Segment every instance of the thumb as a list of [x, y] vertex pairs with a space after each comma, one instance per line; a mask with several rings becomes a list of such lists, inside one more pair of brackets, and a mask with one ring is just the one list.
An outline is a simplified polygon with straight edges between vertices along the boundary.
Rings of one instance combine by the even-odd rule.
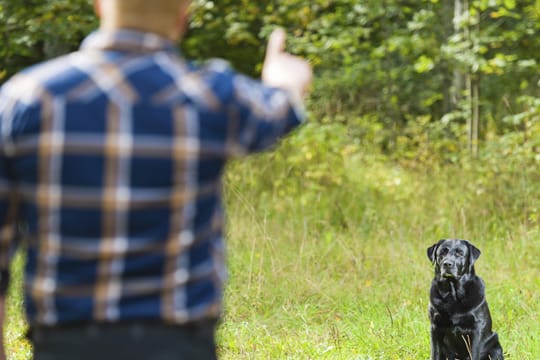
[[284, 51], [286, 39], [286, 35], [285, 31], [281, 28], [277, 28], [272, 32], [268, 41], [266, 56], [268, 58], [281, 54]]

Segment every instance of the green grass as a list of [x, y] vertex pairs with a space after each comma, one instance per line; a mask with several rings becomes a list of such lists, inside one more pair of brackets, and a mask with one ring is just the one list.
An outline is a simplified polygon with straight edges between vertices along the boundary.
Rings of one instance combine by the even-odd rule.
[[[323, 179], [288, 179], [295, 184], [281, 181], [289, 169], [269, 163], [268, 155], [229, 168], [227, 189], [228, 209], [228, 260], [230, 275], [225, 298], [226, 312], [218, 334], [219, 352], [222, 359], [414, 359], [429, 359], [429, 321], [427, 317], [428, 293], [433, 270], [426, 254], [426, 248], [442, 237], [468, 238], [483, 251], [476, 265], [477, 273], [484, 279], [494, 327], [499, 335], [508, 360], [540, 360], [540, 208], [540, 184], [538, 174], [522, 164], [516, 164], [501, 172], [491, 172], [480, 169], [453, 167], [412, 172], [383, 161], [352, 155], [343, 166], [339, 180], [326, 185]], [[29, 360], [29, 347], [21, 338], [25, 326], [20, 314], [20, 297], [15, 289], [8, 313], [7, 336], [10, 360]], [[274, 187], [257, 185], [273, 182], [282, 184]]]
[[[495, 330], [499, 333], [508, 360], [540, 360], [540, 234], [537, 209], [540, 191], [538, 178], [523, 170], [492, 176], [473, 169], [451, 168], [422, 172], [406, 171], [395, 165], [363, 158], [351, 159], [345, 164], [346, 176], [339, 185], [320, 190], [304, 204], [295, 195], [273, 191], [270, 195], [246, 188], [245, 183], [276, 173], [274, 169], [257, 176], [267, 158], [263, 157], [246, 166], [232, 167], [242, 175], [242, 180], [231, 174], [229, 184], [229, 250], [230, 278], [226, 295], [226, 314], [219, 335], [222, 359], [429, 359], [429, 321], [427, 317], [428, 293], [433, 271], [426, 254], [426, 248], [442, 237], [468, 238], [483, 251], [475, 267], [485, 282]], [[305, 182], [308, 193], [312, 184]]]
[[31, 347], [29, 343], [25, 338], [27, 327], [23, 314], [22, 285], [22, 269], [24, 260], [19, 252], [12, 263], [12, 279], [6, 303], [6, 318], [4, 324], [5, 352], [8, 360], [27, 360], [32, 358]]

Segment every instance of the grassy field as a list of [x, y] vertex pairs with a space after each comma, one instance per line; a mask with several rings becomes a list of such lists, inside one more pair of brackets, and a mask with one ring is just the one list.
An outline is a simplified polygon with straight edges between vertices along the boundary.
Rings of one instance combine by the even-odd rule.
[[[286, 169], [276, 169], [264, 163], [269, 159], [263, 156], [229, 169], [227, 189], [228, 205], [228, 259], [230, 275], [226, 293], [226, 313], [218, 334], [220, 358], [225, 359], [414, 359], [429, 359], [428, 289], [434, 271], [426, 255], [426, 248], [442, 237], [457, 237], [469, 239], [483, 251], [476, 265], [477, 272], [484, 280], [494, 324], [508, 359], [540, 360], [540, 179], [526, 165], [514, 164], [513, 171], [489, 173], [480, 169], [456, 167], [410, 172], [387, 162], [352, 155], [344, 165], [340, 181], [327, 186], [299, 180], [298, 188], [284, 185], [266, 189], [255, 184], [276, 181]], [[29, 360], [29, 346], [20, 338], [25, 326], [20, 313], [20, 296], [13, 296], [8, 309], [7, 335], [9, 360]]]
[[[395, 165], [353, 157], [345, 164], [346, 174], [341, 185], [315, 191], [316, 195], [303, 202], [285, 193], [262, 194], [246, 189], [245, 182], [250, 182], [249, 171], [241, 168], [242, 179], [231, 176], [229, 183], [229, 259], [231, 276], [227, 290], [225, 320], [219, 334], [222, 359], [429, 359], [429, 321], [427, 317], [428, 293], [433, 271], [426, 254], [426, 248], [442, 237], [457, 237], [469, 239], [483, 251], [476, 265], [477, 273], [484, 279], [493, 320], [508, 359], [525, 360], [540, 360], [540, 237], [538, 213], [540, 187], [539, 180], [519, 164], [513, 164], [515, 172], [490, 175], [481, 170], [453, 168], [416, 172], [406, 171]], [[251, 175], [257, 184], [262, 160], [257, 160]]]

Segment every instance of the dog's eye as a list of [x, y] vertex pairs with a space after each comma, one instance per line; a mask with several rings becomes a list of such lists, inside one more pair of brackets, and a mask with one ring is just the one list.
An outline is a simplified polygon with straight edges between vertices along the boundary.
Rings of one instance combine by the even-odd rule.
[[440, 252], [441, 255], [447, 255], [449, 251], [449, 249], [447, 248], [442, 248]]
[[456, 251], [456, 255], [459, 256], [464, 256], [464, 251], [459, 249], [457, 250]]

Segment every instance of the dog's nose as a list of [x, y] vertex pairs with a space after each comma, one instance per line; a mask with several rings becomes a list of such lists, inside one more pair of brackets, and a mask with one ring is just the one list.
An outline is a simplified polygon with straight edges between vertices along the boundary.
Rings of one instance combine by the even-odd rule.
[[449, 268], [453, 266], [453, 262], [448, 260], [443, 262], [443, 267], [445, 268]]

